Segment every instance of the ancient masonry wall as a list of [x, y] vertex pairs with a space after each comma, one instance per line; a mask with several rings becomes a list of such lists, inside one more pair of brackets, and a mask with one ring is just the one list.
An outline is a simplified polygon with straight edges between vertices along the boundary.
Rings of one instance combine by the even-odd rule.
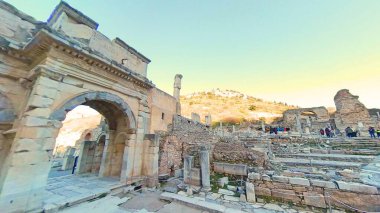
[[181, 168], [183, 163], [183, 158], [187, 155], [191, 155], [195, 156], [195, 165], [199, 165], [199, 152], [201, 145], [211, 146], [217, 142], [218, 140], [206, 126], [198, 122], [193, 121], [184, 117], [177, 115], [173, 116], [173, 121], [172, 125], [169, 125], [169, 132], [158, 132], [161, 138], [160, 140], [159, 163], [159, 174], [170, 174], [174, 170]]
[[266, 199], [275, 199], [284, 202], [289, 202], [321, 208], [328, 208], [329, 204], [335, 207], [353, 211], [348, 206], [365, 211], [376, 212], [380, 212], [380, 194], [376, 187], [352, 182], [335, 181], [335, 182], [313, 179], [308, 179], [300, 177], [273, 176], [271, 177], [264, 174], [262, 175], [258, 173], [248, 173], [248, 181], [254, 185], [254, 191], [257, 196]]

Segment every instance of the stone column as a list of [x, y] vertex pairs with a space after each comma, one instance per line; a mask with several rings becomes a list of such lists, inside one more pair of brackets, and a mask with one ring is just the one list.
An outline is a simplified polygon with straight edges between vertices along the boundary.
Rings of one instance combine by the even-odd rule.
[[380, 119], [380, 112], [376, 112], [377, 114], [378, 119]]
[[235, 132], [235, 125], [233, 125], [232, 128], [232, 132]]
[[132, 173], [132, 177], [138, 177], [144, 174], [142, 170], [143, 166], [144, 142], [144, 137], [147, 132], [148, 134], [148, 130], [147, 127], [148, 127], [147, 123], [150, 119], [150, 111], [147, 100], [145, 95], [140, 101], [137, 121], [136, 140], [133, 152], [134, 158]]
[[109, 130], [108, 134], [106, 136], [105, 145], [103, 151], [100, 167], [99, 172], [99, 177], [104, 177], [109, 175], [111, 170], [111, 158], [113, 147], [113, 142], [115, 138], [115, 134], [116, 134], [114, 130]]
[[191, 172], [193, 165], [193, 158], [195, 157], [191, 156], [186, 156], [184, 159], [184, 183], [190, 183], [191, 181]]
[[212, 121], [211, 114], [209, 114], [205, 116], [205, 122], [206, 126], [211, 126], [212, 125]]
[[134, 160], [133, 162], [134, 153], [133, 153], [135, 145], [136, 139], [136, 129], [130, 129], [126, 131], [128, 133], [127, 138], [125, 142], [125, 145], [124, 149], [122, 166], [120, 180], [122, 183], [131, 184], [132, 182], [132, 176], [133, 166]]
[[302, 129], [300, 120], [300, 116], [298, 113], [296, 116], [296, 122], [297, 132], [301, 134], [302, 134]]
[[262, 132], [265, 133], [265, 125], [264, 121], [261, 121], [261, 124]]
[[148, 187], [153, 187], [158, 185], [158, 169], [159, 147], [160, 135], [158, 134], [146, 134], [144, 138], [144, 143], [146, 143], [145, 150], [144, 149], [143, 175], [147, 177], [147, 179], [146, 183]]
[[246, 182], [246, 192], [247, 202], [252, 203], [256, 203], [256, 198], [255, 193], [254, 184], [249, 182]]
[[181, 114], [180, 96], [181, 85], [181, 81], [183, 76], [180, 74], [176, 74], [174, 80], [174, 87], [173, 85], [174, 89], [173, 94], [174, 97], [177, 101], [176, 113], [179, 114]]
[[200, 155], [201, 173], [202, 186], [204, 191], [208, 191], [211, 189], [210, 178], [210, 166], [209, 157], [209, 153], [208, 149], [204, 146], [201, 147]]

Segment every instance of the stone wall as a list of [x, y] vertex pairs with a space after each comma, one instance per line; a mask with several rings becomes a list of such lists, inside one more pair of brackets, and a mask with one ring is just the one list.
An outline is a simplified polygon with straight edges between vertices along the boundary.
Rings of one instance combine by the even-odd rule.
[[169, 125], [168, 132], [160, 132], [161, 135], [159, 155], [159, 168], [160, 174], [170, 174], [173, 169], [175, 170], [181, 168], [183, 163], [183, 158], [187, 155], [191, 155], [195, 156], [194, 162], [196, 167], [199, 167], [199, 153], [201, 145], [211, 146], [218, 141], [218, 137], [214, 136], [212, 132], [204, 125], [181, 116], [175, 115], [173, 119], [172, 125]]
[[266, 155], [262, 152], [257, 151], [247, 148], [246, 148], [239, 142], [231, 143], [227, 143], [219, 142], [215, 144], [212, 151], [212, 154], [213, 160], [221, 162], [226, 162], [234, 164], [245, 164], [249, 166], [255, 166], [264, 167], [266, 164]]
[[154, 88], [150, 91], [151, 111], [151, 116], [150, 133], [154, 133], [154, 131], [158, 130], [167, 131], [167, 126], [172, 123], [173, 119], [173, 116], [176, 115], [176, 109], [177, 103], [176, 99], [172, 96], [159, 89], [155, 88]]
[[314, 107], [312, 108], [306, 108], [294, 109], [288, 110], [283, 113], [283, 124], [285, 127], [289, 127], [292, 131], [298, 131], [297, 128], [297, 116], [299, 116], [299, 123], [303, 133], [305, 133], [305, 128], [307, 127], [309, 128], [311, 132], [317, 132], [322, 128], [324, 129], [328, 124], [329, 126], [329, 121], [330, 117], [328, 111], [325, 107]]
[[309, 179], [298, 177], [274, 176], [269, 176], [265, 174], [262, 175], [258, 173], [248, 173], [248, 181], [254, 184], [254, 189], [256, 196], [268, 199], [275, 199], [284, 202], [289, 202], [321, 208], [328, 208], [329, 202], [333, 207], [344, 209], [353, 210], [342, 204], [343, 203], [358, 209], [365, 211], [377, 212], [380, 211], [380, 193], [376, 187], [352, 182], [335, 181], [335, 182], [313, 179]]
[[359, 97], [351, 94], [346, 88], [342, 90], [338, 91], [334, 98], [334, 100], [336, 107], [335, 119], [335, 123], [338, 129], [343, 133], [346, 127], [350, 127], [363, 133], [367, 134], [367, 129], [368, 131], [369, 126], [376, 126], [375, 121], [373, 121], [366, 107], [359, 101]]

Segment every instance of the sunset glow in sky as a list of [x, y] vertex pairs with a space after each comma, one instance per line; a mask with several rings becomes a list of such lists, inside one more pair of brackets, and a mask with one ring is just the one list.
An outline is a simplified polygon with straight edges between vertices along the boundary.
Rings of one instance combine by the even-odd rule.
[[[355, 95], [359, 95], [362, 102], [369, 108], [380, 108], [380, 0], [374, 0], [199, 0], [186, 1], [178, 0], [114, 0], [110, 1], [98, 0], [67, 0], [66, 2], [99, 23], [99, 30], [111, 39], [119, 37], [152, 60], [148, 68], [148, 77], [160, 88], [171, 94], [174, 76], [177, 72], [183, 74], [182, 94], [215, 88], [231, 89], [268, 100], [274, 100], [302, 106], [334, 106], [333, 97], [338, 90], [345, 88]], [[46, 21], [59, 0], [6, 0], [19, 9], [41, 21]]]

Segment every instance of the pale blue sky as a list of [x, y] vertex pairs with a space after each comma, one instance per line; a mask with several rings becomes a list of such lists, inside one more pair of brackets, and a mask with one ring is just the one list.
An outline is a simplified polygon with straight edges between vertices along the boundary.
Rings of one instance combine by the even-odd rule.
[[[380, 1], [376, 0], [212, 0], [194, 0], [190, 1], [178, 0], [107, 0], [67, 0], [68, 3], [99, 23], [99, 30], [110, 38], [119, 37], [152, 60], [148, 70], [148, 77], [160, 88], [172, 94], [173, 77], [177, 73], [183, 73], [183, 94], [214, 88], [231, 89], [269, 100], [283, 101], [302, 106], [334, 106], [333, 97], [338, 89], [345, 88], [360, 96], [360, 100], [369, 107], [380, 107], [380, 11]], [[54, 0], [7, 0], [13, 5], [39, 20], [46, 21], [50, 13], [60, 1]]]

